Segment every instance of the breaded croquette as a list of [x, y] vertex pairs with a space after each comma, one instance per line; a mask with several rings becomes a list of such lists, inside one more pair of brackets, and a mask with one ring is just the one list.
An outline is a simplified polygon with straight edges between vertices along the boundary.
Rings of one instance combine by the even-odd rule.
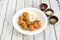
[[27, 25], [31, 25], [31, 21], [27, 21], [26, 23]]
[[24, 17], [25, 22], [26, 21], [29, 21], [29, 17]]
[[19, 19], [19, 20], [23, 20], [24, 18], [24, 16], [20, 16]]
[[26, 12], [24, 12], [23, 15], [25, 17], [30, 15]]
[[27, 30], [28, 28], [26, 24], [22, 24], [22, 28], [23, 30]]
[[30, 25], [29, 28], [30, 32], [31, 31], [35, 30], [34, 26], [32, 25]]
[[23, 20], [19, 20], [18, 23], [20, 25], [21, 25], [25, 22]]

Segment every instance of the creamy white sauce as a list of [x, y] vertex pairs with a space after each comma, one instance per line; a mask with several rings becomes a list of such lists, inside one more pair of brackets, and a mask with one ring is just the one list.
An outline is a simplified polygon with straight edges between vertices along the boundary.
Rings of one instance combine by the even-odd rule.
[[46, 13], [47, 15], [51, 15], [53, 13], [51, 11], [47, 11]]
[[39, 19], [37, 17], [33, 15], [29, 15], [30, 21], [33, 21]]

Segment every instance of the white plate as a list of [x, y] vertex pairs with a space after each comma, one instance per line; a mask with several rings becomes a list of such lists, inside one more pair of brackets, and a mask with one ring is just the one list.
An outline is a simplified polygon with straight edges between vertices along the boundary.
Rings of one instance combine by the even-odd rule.
[[[16, 12], [16, 13], [13, 18], [13, 22], [14, 28], [18, 31], [23, 34], [29, 35], [33, 35], [37, 34], [41, 32], [47, 27], [48, 21], [46, 16], [45, 13], [44, 13], [40, 10], [36, 8], [26, 8], [22, 9]], [[27, 12], [31, 15], [32, 14], [37, 17], [38, 17], [42, 25], [40, 26], [42, 27], [33, 31], [24, 30], [20, 28], [20, 26], [18, 24], [18, 18], [21, 14], [22, 15], [23, 12]]]

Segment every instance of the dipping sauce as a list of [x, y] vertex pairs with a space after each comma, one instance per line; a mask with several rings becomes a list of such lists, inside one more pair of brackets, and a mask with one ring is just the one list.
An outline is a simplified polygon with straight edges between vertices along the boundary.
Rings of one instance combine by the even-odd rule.
[[50, 16], [55, 12], [51, 9], [47, 9], [45, 12], [45, 14], [48, 16]]
[[58, 20], [59, 19], [55, 16], [51, 16], [49, 19], [49, 21], [51, 24], [55, 24]]
[[38, 7], [43, 11], [48, 7], [47, 4], [43, 3]]

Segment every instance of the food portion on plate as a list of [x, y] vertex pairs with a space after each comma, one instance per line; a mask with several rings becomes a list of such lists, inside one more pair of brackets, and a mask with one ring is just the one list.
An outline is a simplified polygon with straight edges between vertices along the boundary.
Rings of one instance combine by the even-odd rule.
[[[30, 17], [28, 12], [22, 12], [24, 13], [20, 16], [19, 16], [18, 20], [18, 24], [23, 30], [27, 30], [32, 31], [40, 28], [41, 27], [41, 23], [39, 19], [36, 17], [33, 16], [35, 15], [30, 15]], [[32, 20], [34, 21], [31, 21]]]

